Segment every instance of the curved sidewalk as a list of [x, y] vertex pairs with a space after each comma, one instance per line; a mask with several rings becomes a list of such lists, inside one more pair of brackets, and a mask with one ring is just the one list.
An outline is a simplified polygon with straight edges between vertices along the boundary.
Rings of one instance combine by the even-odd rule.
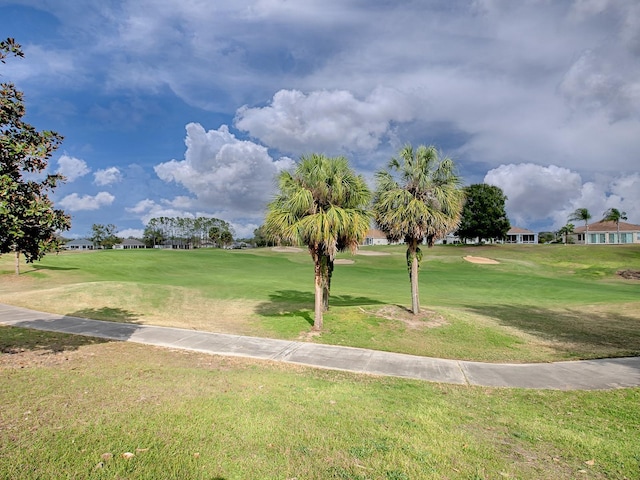
[[316, 367], [378, 375], [392, 376], [463, 385], [570, 390], [593, 390], [640, 386], [640, 357], [532, 364], [498, 364], [431, 358], [356, 348], [205, 332], [183, 329], [93, 320], [46, 313], [0, 304], [0, 324], [11, 326], [66, 333], [196, 351], [212, 354], [248, 357], [266, 360], [286, 362]]

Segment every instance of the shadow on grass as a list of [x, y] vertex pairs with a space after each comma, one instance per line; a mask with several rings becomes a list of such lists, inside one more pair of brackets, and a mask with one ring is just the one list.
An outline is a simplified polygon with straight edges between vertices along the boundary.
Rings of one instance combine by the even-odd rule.
[[100, 308], [87, 308], [79, 310], [66, 314], [66, 316], [109, 321], [121, 323], [133, 323], [131, 324], [139, 323], [138, 320], [142, 315], [125, 309], [106, 307]]
[[98, 338], [75, 335], [63, 333], [37, 330], [16, 327], [0, 326], [0, 352], [6, 354], [14, 354], [26, 351], [38, 351], [44, 353], [58, 353], [69, 351], [76, 350], [83, 346], [105, 343], [109, 342], [109, 340]]
[[63, 271], [78, 270], [78, 268], [76, 267], [64, 267], [52, 266], [33, 264], [33, 270], [25, 272], [23, 273], [27, 274], [35, 272], [33, 271], [46, 270]]
[[6, 342], [6, 348], [45, 350], [56, 352], [72, 349], [76, 349], [80, 346], [106, 342], [112, 340], [125, 341], [131, 338], [140, 328], [139, 315], [126, 309], [103, 307], [101, 308], [89, 308], [75, 311], [63, 316], [55, 316], [34, 312], [33, 318], [22, 320], [11, 325], [20, 329], [30, 329], [32, 332], [15, 334], [4, 333], [14, 346], [9, 347], [10, 341]]
[[565, 309], [560, 312], [535, 306], [494, 305], [472, 306], [466, 305], [467, 310], [495, 319], [501, 325], [511, 327], [549, 342], [552, 349], [575, 356], [590, 358], [601, 358], [640, 355], [640, 319], [625, 314], [592, 312], [573, 309]]
[[[259, 305], [256, 310], [258, 314], [266, 317], [281, 318], [290, 318], [301, 317], [312, 326], [314, 322], [313, 313], [315, 298], [314, 292], [293, 290], [279, 290], [269, 295], [270, 300]], [[374, 305], [381, 305], [382, 302], [366, 297], [360, 297], [348, 295], [331, 295], [329, 302], [330, 307], [347, 306]]]

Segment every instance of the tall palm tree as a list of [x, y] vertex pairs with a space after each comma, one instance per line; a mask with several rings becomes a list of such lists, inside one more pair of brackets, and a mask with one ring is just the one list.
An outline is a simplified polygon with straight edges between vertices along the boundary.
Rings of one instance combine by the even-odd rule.
[[374, 196], [373, 210], [375, 222], [391, 241], [404, 240], [407, 245], [407, 264], [411, 283], [412, 301], [412, 311], [414, 315], [419, 313], [418, 269], [422, 254], [418, 246], [426, 240], [429, 247], [433, 246], [434, 242], [457, 228], [459, 224], [465, 196], [452, 160], [447, 157], [441, 159], [435, 146], [420, 146], [416, 149], [407, 144], [399, 153], [399, 157], [391, 159], [386, 170], [381, 170], [376, 174], [377, 186]]
[[295, 244], [307, 246], [315, 264], [315, 287], [314, 330], [321, 330], [323, 323], [323, 312], [328, 308], [331, 280], [336, 252], [348, 249], [354, 252], [365, 237], [370, 225], [370, 215], [367, 209], [371, 198], [371, 194], [363, 177], [357, 174], [349, 167], [347, 159], [343, 157], [331, 158], [316, 154], [303, 156], [293, 172], [284, 171], [278, 176], [279, 192], [274, 200], [269, 204], [264, 226], [266, 234], [272, 239], [289, 241]]
[[569, 216], [568, 220], [569, 222], [574, 221], [584, 221], [586, 229], [585, 236], [585, 244], [588, 244], [588, 222], [592, 217], [588, 209], [584, 208], [578, 208]]
[[615, 221], [617, 228], [617, 243], [620, 243], [620, 225], [619, 227], [620, 220], [627, 220], [626, 212], [622, 212], [615, 208], [610, 208], [604, 212], [604, 216], [603, 221]]

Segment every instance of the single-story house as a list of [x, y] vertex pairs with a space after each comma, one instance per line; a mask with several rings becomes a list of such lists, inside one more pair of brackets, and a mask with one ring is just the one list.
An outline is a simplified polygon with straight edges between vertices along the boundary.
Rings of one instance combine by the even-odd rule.
[[96, 248], [92, 242], [86, 239], [75, 239], [77, 240], [72, 240], [66, 243], [63, 248], [67, 250], [93, 250]]
[[146, 248], [146, 245], [142, 242], [138, 240], [129, 238], [130, 239], [125, 239], [120, 243], [114, 245], [113, 248], [116, 249], [138, 249], [142, 248], [142, 249]]
[[363, 243], [364, 246], [379, 245], [389, 245], [389, 242], [385, 234], [381, 230], [377, 229], [370, 229], [367, 233], [365, 239]]
[[193, 248], [193, 245], [191, 241], [184, 240], [180, 239], [176, 239], [172, 240], [168, 240], [154, 246], [154, 248], [159, 249], [181, 249], [188, 250]]
[[506, 243], [525, 244], [538, 244], [538, 234], [531, 231], [527, 229], [512, 226], [507, 233]]
[[574, 233], [570, 236], [576, 244], [623, 244], [640, 243], [640, 225], [632, 224], [620, 221], [618, 226], [615, 221], [601, 221], [588, 225], [588, 235], [586, 226], [582, 226], [574, 228]]

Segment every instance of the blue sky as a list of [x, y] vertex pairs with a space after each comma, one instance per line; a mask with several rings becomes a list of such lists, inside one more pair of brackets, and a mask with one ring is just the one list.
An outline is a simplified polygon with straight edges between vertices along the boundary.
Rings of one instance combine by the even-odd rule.
[[74, 0], [0, 0], [0, 32], [22, 44], [26, 57], [0, 65], [1, 80], [14, 82], [26, 94], [27, 120], [40, 129], [58, 130], [66, 139], [50, 161], [50, 170], [63, 172], [69, 180], [52, 195], [55, 202], [72, 216], [72, 238], [89, 235], [92, 223], [115, 223], [123, 236], [140, 235], [148, 219], [159, 216], [216, 216], [232, 223], [237, 237], [250, 236], [263, 219], [265, 206], [275, 191], [274, 176], [304, 154], [347, 155], [355, 169], [370, 180], [405, 143], [433, 144], [454, 159], [466, 184], [485, 182], [500, 186], [508, 196], [507, 209], [512, 224], [536, 230], [560, 228], [574, 209], [587, 207], [597, 220], [610, 206], [626, 211], [630, 222], [640, 223], [640, 3], [635, 0], [459, 0], [428, 0], [397, 2], [382, 0]]

